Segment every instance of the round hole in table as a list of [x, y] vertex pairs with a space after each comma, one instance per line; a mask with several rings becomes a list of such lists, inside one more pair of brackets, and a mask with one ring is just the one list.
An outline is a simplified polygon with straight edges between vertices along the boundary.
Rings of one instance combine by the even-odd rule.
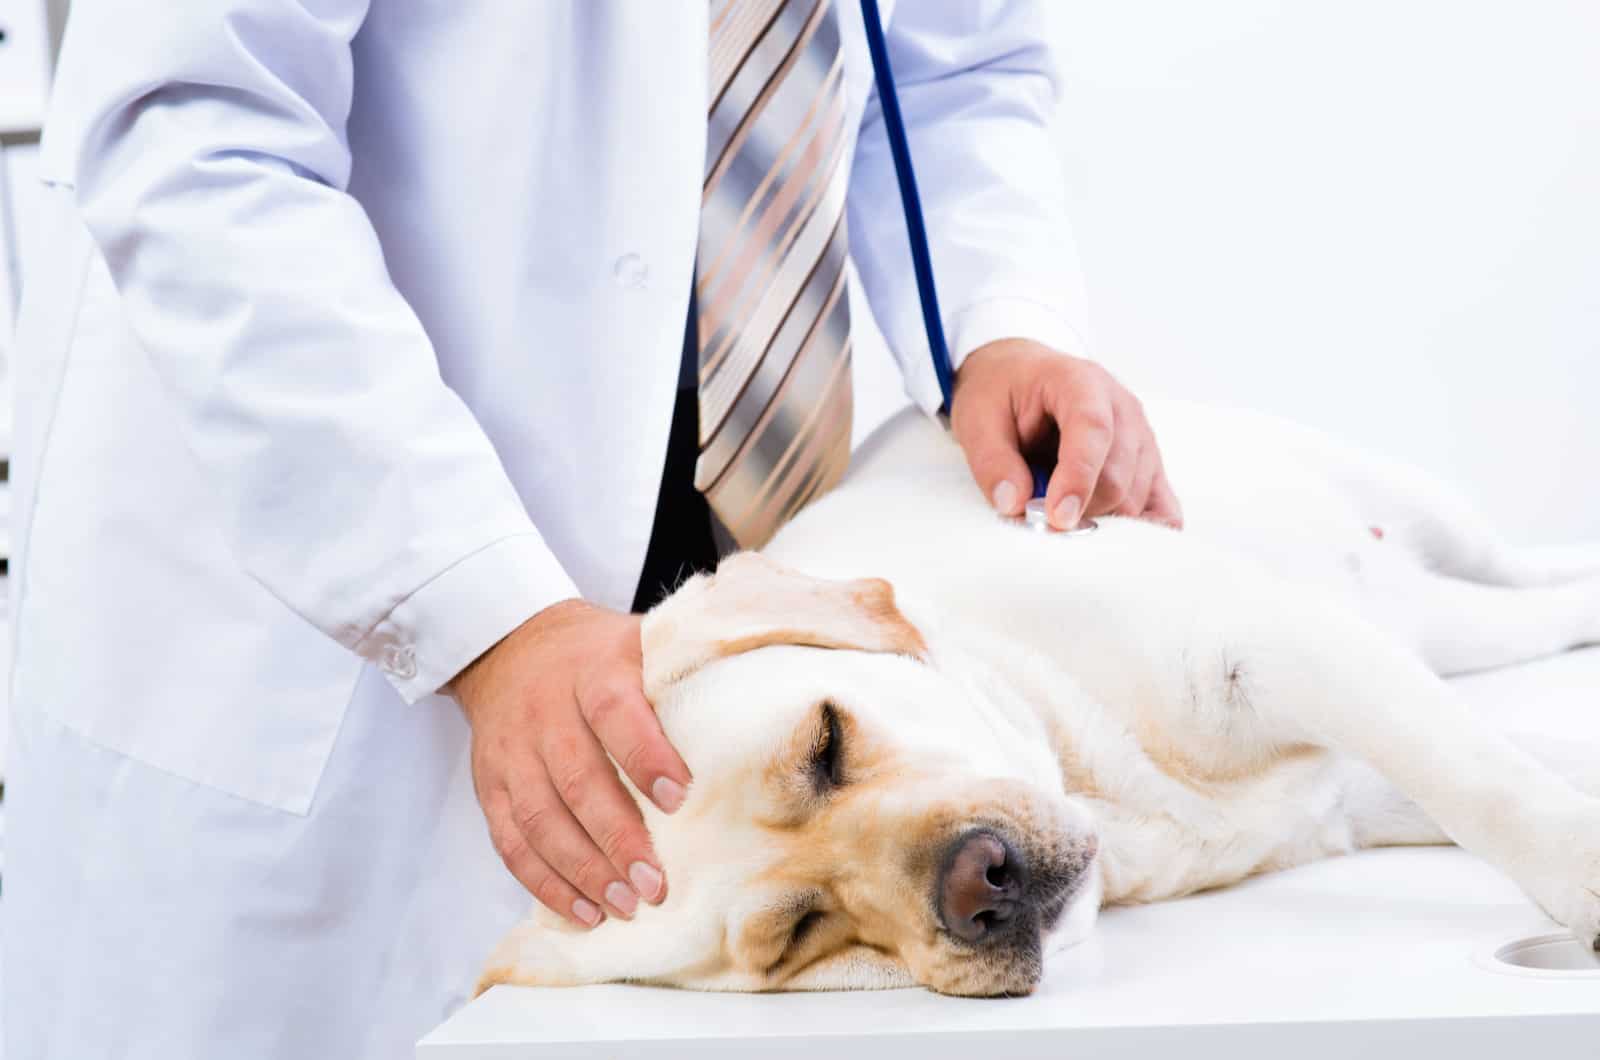
[[1495, 947], [1482, 964], [1491, 970], [1508, 974], [1558, 978], [1592, 978], [1600, 980], [1600, 953], [1566, 933], [1553, 933], [1514, 940]]

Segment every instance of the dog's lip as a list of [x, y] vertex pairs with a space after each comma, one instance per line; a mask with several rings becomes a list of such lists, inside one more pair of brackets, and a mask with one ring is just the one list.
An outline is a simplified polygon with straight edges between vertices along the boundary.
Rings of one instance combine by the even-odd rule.
[[1084, 888], [1099, 853], [1098, 837], [1092, 833], [1085, 836], [1081, 848], [1063, 863], [1068, 865], [1062, 874], [1066, 878], [1064, 884], [1052, 893], [1043, 897], [1040, 906], [1040, 920], [1042, 931], [1047, 932], [1053, 930], [1072, 901]]
[[1041, 907], [1040, 920], [1042, 932], [1047, 933], [1055, 928], [1071, 902], [1083, 888], [1087, 874], [1087, 867], [1079, 874]]

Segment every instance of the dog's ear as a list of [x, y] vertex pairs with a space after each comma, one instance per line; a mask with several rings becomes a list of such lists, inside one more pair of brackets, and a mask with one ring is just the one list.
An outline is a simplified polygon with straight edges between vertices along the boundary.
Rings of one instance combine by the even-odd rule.
[[833, 581], [814, 578], [784, 568], [753, 552], [727, 556], [714, 574], [694, 577], [645, 616], [642, 627], [644, 691], [653, 700], [671, 684], [712, 661], [770, 645], [793, 645], [923, 656], [927, 650], [920, 632], [898, 611], [890, 584], [880, 579]]

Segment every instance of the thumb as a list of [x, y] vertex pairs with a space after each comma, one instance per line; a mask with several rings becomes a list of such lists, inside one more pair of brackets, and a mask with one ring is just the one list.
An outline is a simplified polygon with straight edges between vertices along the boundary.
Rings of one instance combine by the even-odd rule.
[[[1000, 515], [1011, 516], [1020, 514], [1025, 503], [1033, 494], [1033, 477], [1022, 455], [1015, 422], [1010, 416], [1001, 414], [973, 423], [963, 446], [972, 475], [988, 501]], [[1002, 406], [1001, 413], [1010, 411]]]

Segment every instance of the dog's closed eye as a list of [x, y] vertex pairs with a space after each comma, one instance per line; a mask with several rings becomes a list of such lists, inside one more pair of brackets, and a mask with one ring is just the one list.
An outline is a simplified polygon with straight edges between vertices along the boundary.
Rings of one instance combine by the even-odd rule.
[[808, 890], [793, 895], [753, 917], [747, 924], [741, 940], [745, 948], [744, 964], [771, 975], [786, 967], [792, 969], [813, 959], [828, 946], [835, 921], [820, 892]]
[[790, 934], [787, 948], [792, 949], [803, 944], [815, 931], [821, 924], [827, 915], [820, 910], [814, 908], [807, 911], [796, 920]]
[[825, 702], [821, 707], [818, 729], [809, 764], [813, 788], [820, 795], [842, 786], [845, 782], [844, 728], [841, 723], [838, 710], [832, 703]]
[[819, 908], [811, 907], [794, 920], [787, 936], [783, 941], [779, 955], [769, 972], [781, 966], [793, 968], [809, 963], [832, 948], [838, 942], [838, 929], [843, 925], [833, 915]]

